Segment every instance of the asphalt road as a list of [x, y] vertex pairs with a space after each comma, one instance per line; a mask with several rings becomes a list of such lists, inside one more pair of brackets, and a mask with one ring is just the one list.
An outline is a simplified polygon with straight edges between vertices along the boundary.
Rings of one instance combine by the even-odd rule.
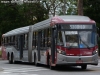
[[0, 75], [100, 75], [100, 59], [99, 61], [99, 65], [98, 66], [88, 65], [87, 69], [85, 70], [83, 70], [79, 67], [74, 67], [60, 66], [55, 69], [57, 70], [50, 70], [49, 67], [42, 65], [39, 67], [34, 66], [33, 64], [27, 63], [13, 64], [9, 64], [8, 61], [4, 60], [0, 60]]

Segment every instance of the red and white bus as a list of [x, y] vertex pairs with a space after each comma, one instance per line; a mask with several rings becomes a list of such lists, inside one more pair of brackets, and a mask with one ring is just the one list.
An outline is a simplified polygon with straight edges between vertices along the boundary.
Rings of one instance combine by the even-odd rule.
[[64, 65], [62, 64], [73, 66], [81, 66], [82, 69], [86, 69], [87, 67], [87, 65], [98, 65], [98, 53], [97, 34], [97, 29], [95, 21], [91, 20], [90, 18], [85, 16], [71, 15], [64, 15], [62, 16], [56, 16], [43, 21], [29, 26], [15, 29], [6, 33], [2, 35], [3, 40], [3, 44], [6, 49], [7, 57], [9, 61], [9, 63], [14, 63], [17, 61], [28, 62], [33, 63], [37, 66], [40, 64], [44, 64], [49, 65], [52, 70], [56, 65]]

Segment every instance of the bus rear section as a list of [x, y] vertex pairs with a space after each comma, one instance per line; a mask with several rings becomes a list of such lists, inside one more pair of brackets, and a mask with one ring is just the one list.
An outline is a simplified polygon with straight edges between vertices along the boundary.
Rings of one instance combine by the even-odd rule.
[[82, 69], [86, 69], [88, 64], [93, 65], [98, 65], [98, 52], [97, 37], [96, 27], [95, 24], [88, 24], [84, 23], [83, 25], [83, 23], [69, 24], [63, 23], [65, 24], [57, 24], [58, 29], [57, 30], [58, 34], [56, 47], [57, 53], [56, 64], [64, 64], [72, 66], [81, 66]]

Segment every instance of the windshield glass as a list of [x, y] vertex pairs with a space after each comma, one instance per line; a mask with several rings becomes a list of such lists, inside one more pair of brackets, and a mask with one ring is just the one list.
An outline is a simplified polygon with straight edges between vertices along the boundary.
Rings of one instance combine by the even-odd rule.
[[[60, 24], [62, 25], [58, 24], [58, 31], [61, 33], [62, 37], [62, 42], [64, 43], [60, 43], [65, 47], [72, 48], [86, 48], [91, 49], [89, 48], [93, 47], [97, 45], [97, 38], [96, 25], [94, 24]], [[61, 36], [58, 37], [61, 38]], [[59, 42], [58, 43], [59, 45]]]
[[97, 37], [95, 32], [89, 31], [64, 31], [65, 35], [65, 39], [66, 43], [65, 42], [65, 47], [78, 48], [90, 48], [95, 46], [96, 44], [97, 46], [97, 42], [94, 40], [97, 40]]
[[95, 40], [96, 40], [96, 36], [95, 38], [96, 34], [94, 32], [90, 31], [80, 31], [79, 34], [79, 44], [80, 42], [79, 47], [82, 48], [93, 47], [97, 44]]
[[72, 46], [70, 47], [78, 48], [78, 32], [76, 31], [65, 31], [65, 35], [66, 45], [68, 47]]

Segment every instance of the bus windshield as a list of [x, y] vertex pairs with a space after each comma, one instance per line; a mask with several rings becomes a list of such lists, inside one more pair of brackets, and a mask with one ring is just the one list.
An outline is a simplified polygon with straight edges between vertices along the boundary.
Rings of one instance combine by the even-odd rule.
[[65, 37], [66, 43], [65, 47], [78, 48], [88, 48], [93, 47], [97, 44], [96, 39], [96, 33], [95, 33], [91, 31], [65, 31]]
[[[83, 25], [79, 26], [79, 24], [77, 28], [77, 24], [75, 28], [74, 27], [73, 25], [71, 30], [69, 26], [69, 29], [66, 29], [66, 30], [61, 30], [63, 38], [64, 47], [73, 48], [86, 48], [91, 49], [89, 48], [93, 47], [97, 45], [97, 35], [96, 31], [93, 30], [93, 25], [90, 25], [90, 28], [89, 25]], [[64, 26], [62, 26], [62, 29], [63, 29], [63, 27], [65, 28], [64, 29], [66, 28]], [[91, 30], [88, 30], [89, 28]], [[85, 30], [86, 28], [87, 30]]]

